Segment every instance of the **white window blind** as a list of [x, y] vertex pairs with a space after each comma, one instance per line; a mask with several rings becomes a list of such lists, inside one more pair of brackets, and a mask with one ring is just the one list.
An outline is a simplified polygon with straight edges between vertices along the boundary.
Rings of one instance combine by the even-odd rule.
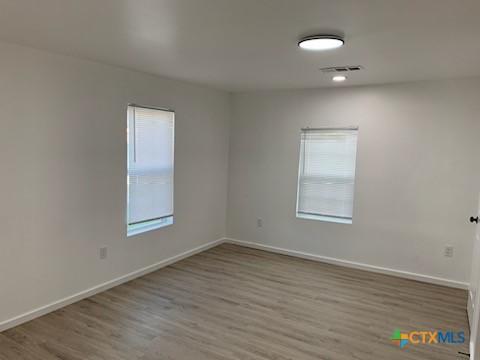
[[173, 181], [174, 159], [174, 113], [170, 111], [133, 106], [128, 106], [128, 197], [128, 223], [129, 227], [147, 224], [151, 225], [156, 222], [165, 223], [165, 219], [173, 217]]
[[304, 129], [301, 134], [301, 141], [297, 203], [297, 217], [314, 218], [319, 217], [324, 220], [333, 219], [344, 220], [340, 222], [351, 223], [353, 208], [357, 139], [358, 129]]

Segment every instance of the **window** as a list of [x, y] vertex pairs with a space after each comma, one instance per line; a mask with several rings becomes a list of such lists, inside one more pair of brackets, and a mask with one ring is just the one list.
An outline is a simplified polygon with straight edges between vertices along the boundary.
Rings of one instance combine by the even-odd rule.
[[174, 153], [174, 113], [171, 111], [142, 107], [131, 105], [128, 109], [128, 127], [127, 136], [128, 140], [127, 205], [127, 235], [129, 236], [173, 224], [173, 187]]
[[358, 129], [304, 129], [301, 133], [301, 142], [297, 200], [297, 217], [302, 218], [329, 221], [343, 223], [352, 223], [357, 139]]

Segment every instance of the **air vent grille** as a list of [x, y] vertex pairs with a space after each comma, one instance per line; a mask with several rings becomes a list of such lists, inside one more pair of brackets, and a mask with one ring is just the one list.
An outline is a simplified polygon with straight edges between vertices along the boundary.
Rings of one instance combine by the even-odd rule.
[[330, 67], [320, 68], [320, 72], [321, 71], [324, 73], [340, 73], [351, 72], [356, 71], [363, 70], [363, 66], [359, 65], [355, 65], [357, 66], [340, 66]]

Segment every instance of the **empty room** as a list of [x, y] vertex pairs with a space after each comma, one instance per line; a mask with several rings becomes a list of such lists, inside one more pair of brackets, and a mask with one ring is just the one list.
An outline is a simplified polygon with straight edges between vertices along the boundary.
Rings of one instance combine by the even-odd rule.
[[0, 0], [0, 160], [2, 172], [0, 183], [0, 360], [480, 360], [480, 1], [469, 0]]

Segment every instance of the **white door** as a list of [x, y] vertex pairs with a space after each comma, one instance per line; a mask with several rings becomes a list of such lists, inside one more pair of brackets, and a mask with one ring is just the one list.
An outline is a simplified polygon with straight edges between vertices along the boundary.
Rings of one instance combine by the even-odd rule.
[[480, 360], [480, 298], [479, 292], [480, 290], [480, 227], [479, 223], [480, 201], [479, 202], [479, 210], [476, 215], [475, 215], [470, 218], [470, 222], [475, 225], [476, 222], [476, 230], [473, 253], [472, 264], [472, 271], [470, 281], [468, 304], [467, 308], [470, 326], [470, 352], [471, 356], [470, 359]]

